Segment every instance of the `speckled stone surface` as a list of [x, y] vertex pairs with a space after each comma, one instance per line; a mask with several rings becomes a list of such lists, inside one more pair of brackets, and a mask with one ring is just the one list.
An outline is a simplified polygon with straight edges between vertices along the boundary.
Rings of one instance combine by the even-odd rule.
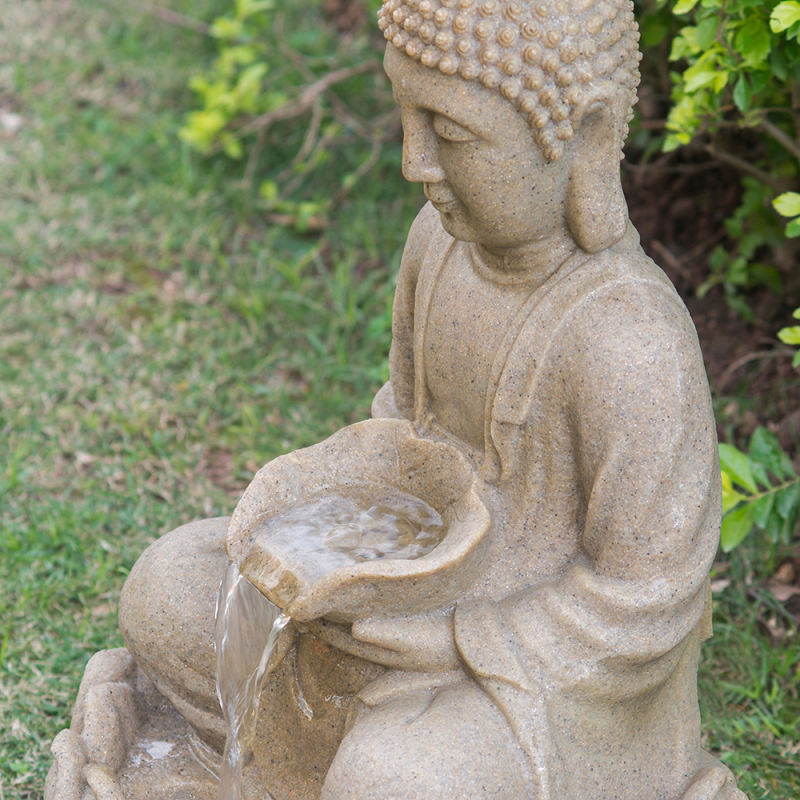
[[[638, 33], [627, 0], [386, 0], [378, 18], [387, 43], [385, 66], [404, 120], [404, 176], [423, 185], [428, 200], [409, 232], [395, 294], [389, 381], [373, 400], [373, 419], [345, 429], [324, 442], [273, 461], [258, 474], [231, 518], [193, 522], [161, 538], [141, 556], [124, 587], [119, 618], [127, 649], [99, 653], [88, 665], [69, 729], [57, 736], [45, 800], [214, 799], [224, 731], [214, 687], [213, 617], [216, 589], [228, 557], [273, 601], [296, 616], [279, 639], [279, 657], [262, 690], [256, 742], [244, 775], [247, 797], [289, 800], [500, 798], [510, 800], [745, 800], [728, 769], [701, 749], [696, 680], [700, 643], [711, 634], [708, 574], [717, 546], [721, 512], [719, 465], [708, 385], [693, 324], [670, 282], [641, 249], [620, 188], [619, 159], [638, 79]], [[376, 562], [320, 577], [294, 553], [258, 533], [264, 516], [329, 488], [368, 482], [416, 494], [441, 512], [446, 522], [440, 545], [417, 561]]]

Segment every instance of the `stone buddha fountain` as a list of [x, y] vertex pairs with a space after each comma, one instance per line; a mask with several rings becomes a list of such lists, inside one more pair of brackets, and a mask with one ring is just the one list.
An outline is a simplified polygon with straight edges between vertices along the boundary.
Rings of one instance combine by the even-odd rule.
[[[343, 429], [324, 442], [271, 461], [258, 473], [231, 517], [193, 522], [159, 539], [139, 558], [123, 590], [119, 618], [127, 648], [99, 653], [89, 662], [68, 729], [55, 738], [46, 800], [217, 799], [227, 730], [216, 692], [215, 597], [229, 560], [273, 618], [283, 611], [271, 656], [262, 658], [240, 790], [226, 797], [290, 800], [502, 798], [506, 800], [744, 800], [728, 769], [701, 749], [696, 677], [700, 643], [711, 635], [708, 573], [716, 551], [721, 514], [719, 467], [709, 390], [693, 324], [670, 282], [641, 249], [620, 188], [619, 161], [638, 81], [638, 35], [629, 0], [386, 0], [378, 16], [387, 44], [384, 64], [403, 118], [405, 178], [422, 183], [428, 201], [410, 230], [396, 286], [389, 382], [375, 396], [371, 419]], [[249, 621], [243, 648], [263, 634], [268, 622]]]

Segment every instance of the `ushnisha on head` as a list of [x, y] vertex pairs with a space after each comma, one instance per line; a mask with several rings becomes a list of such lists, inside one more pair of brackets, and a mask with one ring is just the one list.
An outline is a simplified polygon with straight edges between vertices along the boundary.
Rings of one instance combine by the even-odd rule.
[[393, 0], [386, 0], [379, 12], [379, 25], [387, 41], [411, 58], [446, 75], [456, 75], [500, 93], [528, 120], [534, 140], [548, 160], [558, 160], [566, 142], [574, 136], [587, 96], [600, 94], [618, 99], [615, 121], [620, 149], [627, 134], [639, 78], [638, 27], [633, 18], [633, 3], [627, 0]]

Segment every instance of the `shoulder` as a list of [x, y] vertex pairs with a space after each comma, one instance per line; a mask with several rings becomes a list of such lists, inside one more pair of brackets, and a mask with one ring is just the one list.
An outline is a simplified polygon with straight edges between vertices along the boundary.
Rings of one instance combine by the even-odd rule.
[[655, 385], [682, 384], [688, 377], [705, 384], [705, 371], [695, 328], [683, 302], [666, 276], [641, 249], [636, 241], [635, 245], [610, 250], [591, 258], [581, 269], [585, 286], [562, 323], [561, 354], [566, 357], [573, 375], [591, 373], [596, 382], [633, 385], [646, 374]]
[[686, 336], [696, 344], [696, 332], [686, 307], [672, 284], [663, 272], [641, 249], [635, 229], [615, 247], [589, 258], [576, 272], [576, 280], [581, 286], [575, 293], [576, 301], [572, 306], [569, 322], [578, 338], [591, 337], [594, 341], [615, 340], [622, 334], [624, 339], [647, 337], [646, 331], [660, 332], [671, 330], [678, 336]]

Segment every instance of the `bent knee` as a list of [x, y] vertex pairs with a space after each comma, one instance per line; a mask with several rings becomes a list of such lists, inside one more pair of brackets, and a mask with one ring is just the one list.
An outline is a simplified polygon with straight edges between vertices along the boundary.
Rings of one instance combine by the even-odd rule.
[[466, 683], [438, 691], [436, 695], [421, 693], [390, 701], [363, 714], [342, 742], [326, 778], [320, 800], [449, 800], [472, 798], [499, 800], [521, 800], [531, 795], [526, 760], [502, 713], [476, 684]]
[[167, 678], [171, 672], [189, 670], [204, 676], [213, 676], [215, 667], [213, 649], [214, 612], [218, 587], [227, 559], [224, 548], [227, 518], [215, 518], [187, 524], [163, 536], [147, 548], [137, 561], [124, 585], [120, 600], [119, 621], [125, 644], [146, 672], [155, 672], [160, 678]]

